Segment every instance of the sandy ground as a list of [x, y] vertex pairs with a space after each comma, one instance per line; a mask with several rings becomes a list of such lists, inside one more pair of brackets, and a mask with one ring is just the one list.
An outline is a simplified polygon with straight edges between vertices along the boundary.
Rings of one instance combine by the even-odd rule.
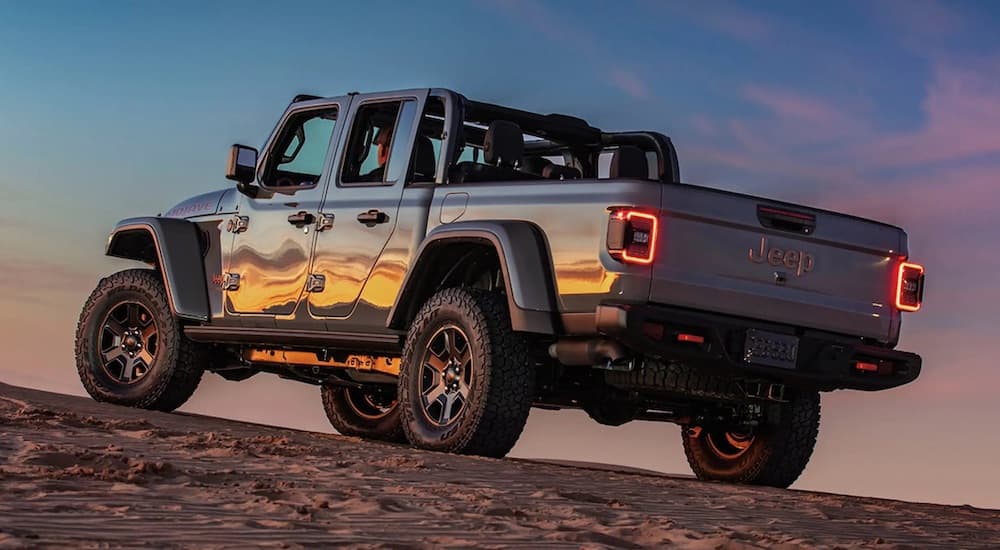
[[49, 546], [134, 547], [354, 546], [407, 548], [462, 547], [606, 547], [627, 548], [676, 546], [692, 548], [940, 548], [1000, 547], [1000, 511], [851, 497], [807, 492], [731, 486], [606, 467], [577, 467], [520, 460], [495, 460], [422, 452], [402, 446], [370, 443], [351, 438], [267, 427], [193, 415], [155, 413], [95, 403], [87, 399], [0, 385], [0, 548]]

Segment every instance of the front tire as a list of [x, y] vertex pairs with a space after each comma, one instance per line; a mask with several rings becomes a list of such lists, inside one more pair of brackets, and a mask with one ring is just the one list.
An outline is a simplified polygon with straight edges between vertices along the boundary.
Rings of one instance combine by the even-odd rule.
[[77, 327], [75, 346], [77, 370], [84, 388], [95, 400], [133, 407], [165, 411], [172, 411], [187, 401], [198, 385], [204, 372], [205, 353], [202, 347], [184, 337], [179, 321], [172, 315], [164, 283], [155, 271], [144, 269], [132, 269], [119, 272], [101, 280], [83, 307]]
[[820, 416], [820, 398], [818, 392], [797, 392], [788, 403], [775, 406], [778, 418], [749, 432], [733, 431], [720, 428], [692, 429], [682, 430], [684, 450], [690, 466], [699, 479], [787, 488], [802, 474], [811, 456], [817, 439]]
[[408, 439], [414, 446], [432, 450], [502, 458], [513, 447], [523, 430], [533, 401], [535, 376], [529, 359], [528, 344], [525, 336], [512, 330], [505, 298], [501, 295], [478, 289], [461, 287], [442, 290], [429, 299], [420, 310], [410, 328], [404, 348], [399, 384], [399, 396], [404, 430]]
[[379, 388], [359, 388], [324, 385], [321, 389], [323, 406], [327, 416], [333, 427], [342, 435], [394, 442], [405, 442], [395, 387]]

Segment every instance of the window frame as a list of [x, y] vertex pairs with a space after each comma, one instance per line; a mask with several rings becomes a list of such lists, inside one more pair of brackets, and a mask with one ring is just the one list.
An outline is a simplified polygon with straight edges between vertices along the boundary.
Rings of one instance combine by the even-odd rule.
[[[321, 103], [312, 103], [290, 108], [286, 111], [274, 128], [259, 159], [258, 166], [255, 174], [257, 183], [261, 189], [275, 193], [292, 194], [296, 192], [314, 189], [322, 185], [323, 179], [329, 171], [332, 157], [332, 150], [336, 145], [344, 111], [342, 101], [325, 101]], [[300, 186], [276, 186], [266, 185], [264, 177], [270, 166], [274, 152], [291, 119], [313, 111], [323, 111], [332, 109], [336, 112], [335, 124], [328, 143], [324, 157], [322, 170], [313, 184]]]
[[[391, 187], [403, 180], [404, 184], [409, 177], [409, 170], [413, 160], [413, 132], [419, 125], [421, 102], [417, 96], [400, 96], [371, 98], [360, 101], [356, 106], [352, 106], [352, 111], [350, 127], [346, 128], [342, 147], [339, 155], [337, 172], [335, 180], [337, 188], [380, 187]], [[386, 169], [383, 175], [383, 180], [375, 182], [367, 181], [345, 182], [343, 176], [348, 164], [347, 157], [351, 143], [352, 135], [359, 112], [369, 105], [399, 103], [396, 119], [393, 126], [393, 137], [389, 145], [390, 155], [386, 162]], [[413, 102], [415, 111], [414, 122], [411, 126], [410, 135], [404, 136], [409, 142], [409, 153], [405, 168], [399, 179], [392, 181], [385, 181], [393, 158], [392, 153], [399, 135], [397, 130], [404, 111], [405, 102]]]

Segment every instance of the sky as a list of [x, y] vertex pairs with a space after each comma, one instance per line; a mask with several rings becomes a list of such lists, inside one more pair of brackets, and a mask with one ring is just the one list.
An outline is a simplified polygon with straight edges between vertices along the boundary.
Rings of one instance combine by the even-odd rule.
[[[83, 395], [73, 364], [73, 333], [80, 308], [99, 277], [132, 264], [102, 256], [108, 231], [119, 218], [160, 213], [190, 195], [225, 187], [224, 166], [230, 143], [260, 146], [288, 102], [298, 92], [326, 95], [418, 87], [450, 87], [472, 98], [530, 110], [578, 115], [604, 130], [652, 129], [673, 137], [685, 181], [876, 218], [907, 229], [912, 257], [928, 269], [924, 309], [905, 316], [900, 348], [924, 356], [924, 372], [914, 384], [884, 392], [825, 393], [820, 441], [798, 489], [1000, 508], [999, 370], [993, 349], [998, 342], [1000, 189], [1000, 4], [983, 1], [706, 2], [485, 0], [476, 2], [294, 2], [184, 2], [0, 2], [0, 365], [0, 381]], [[576, 411], [535, 411], [512, 455], [607, 462], [687, 474], [677, 427], [638, 421], [619, 428], [600, 427]], [[210, 374], [184, 410], [330, 432], [316, 388], [262, 375], [236, 384]]]

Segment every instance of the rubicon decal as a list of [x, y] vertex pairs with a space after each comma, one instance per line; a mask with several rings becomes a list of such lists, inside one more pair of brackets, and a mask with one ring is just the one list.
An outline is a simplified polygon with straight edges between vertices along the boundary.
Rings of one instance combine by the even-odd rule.
[[750, 248], [748, 257], [751, 262], [756, 263], [767, 263], [772, 266], [782, 266], [795, 271], [796, 275], [800, 276], [813, 270], [815, 266], [815, 259], [813, 255], [805, 251], [799, 250], [785, 250], [775, 247], [770, 247], [766, 237], [761, 237], [759, 248]]

